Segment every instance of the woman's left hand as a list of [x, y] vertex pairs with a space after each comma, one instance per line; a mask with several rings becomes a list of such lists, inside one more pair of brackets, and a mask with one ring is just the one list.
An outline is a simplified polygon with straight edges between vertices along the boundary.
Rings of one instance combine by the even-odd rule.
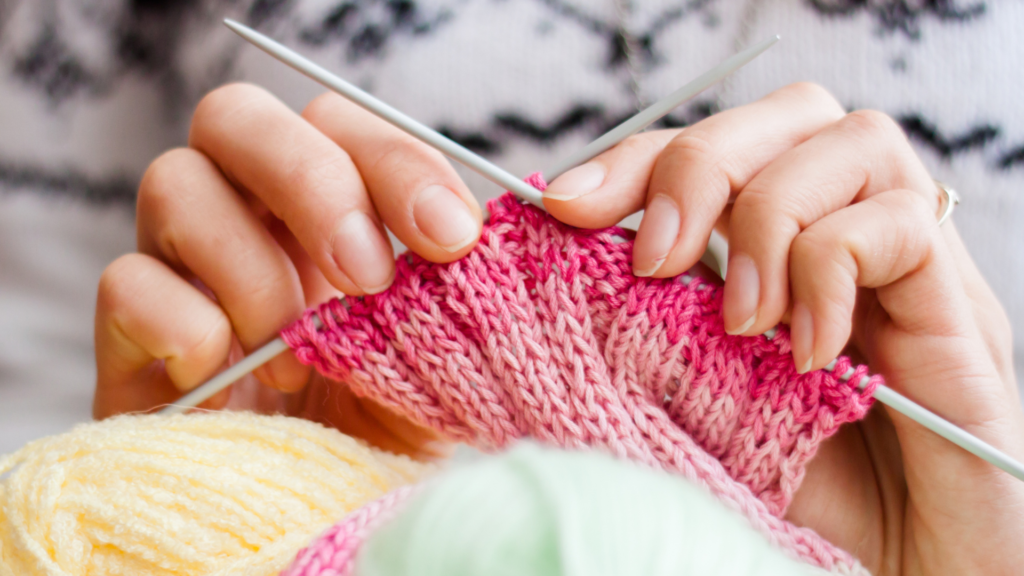
[[[757, 335], [785, 320], [790, 324], [793, 359], [800, 372], [822, 368], [842, 352], [859, 355], [894, 388], [1024, 461], [1024, 421], [1012, 369], [1010, 327], [1000, 305], [976, 269], [952, 224], [936, 225], [939, 191], [897, 124], [881, 112], [846, 112], [823, 88], [805, 83], [790, 85], [753, 104], [726, 111], [687, 128], [643, 133], [554, 180], [545, 193], [545, 205], [555, 217], [574, 225], [593, 228], [612, 225], [631, 212], [647, 207], [634, 244], [634, 271], [641, 276], [672, 277], [697, 263], [715, 226], [729, 239], [730, 251], [723, 307], [726, 330], [733, 334]], [[813, 528], [837, 545], [853, 552], [874, 574], [1008, 574], [1024, 565], [1024, 484], [895, 412], [875, 410], [859, 426], [845, 428], [822, 446], [786, 515], [791, 521]]]

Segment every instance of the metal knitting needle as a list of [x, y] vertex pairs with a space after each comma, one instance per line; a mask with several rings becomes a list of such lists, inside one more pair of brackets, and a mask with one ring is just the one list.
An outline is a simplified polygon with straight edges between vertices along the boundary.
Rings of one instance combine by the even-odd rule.
[[[1024, 481], [1024, 465], [1009, 455], [948, 421], [892, 389], [880, 384], [872, 394], [875, 399], [920, 424], [933, 432], [1008, 473], [1018, 479]], [[857, 387], [862, 388], [867, 383], [866, 378]]]
[[680, 105], [721, 80], [758, 56], [779, 41], [780, 36], [776, 35], [732, 56], [697, 78], [633, 116], [575, 153], [568, 156], [544, 173], [545, 181], [550, 182], [565, 172], [590, 160], [634, 134], [638, 133], [666, 115]]
[[[1024, 465], [1009, 455], [934, 413], [894, 390], [884, 385], [878, 385], [872, 394], [873, 398], [895, 410], [942, 437], [1010, 474], [1020, 480], [1024, 481]], [[855, 370], [851, 366], [846, 373], [837, 377], [846, 383], [852, 376]], [[871, 379], [865, 375], [857, 384], [858, 389], [863, 389]], [[834, 369], [837, 361], [833, 360], [824, 369], [830, 371]], [[770, 333], [774, 336], [774, 331]]]
[[[523, 183], [498, 167], [337, 77], [280, 44], [236, 22], [225, 20], [227, 26], [275, 57], [361, 105], [365, 108], [513, 192], [519, 189], [528, 195], [520, 197], [543, 209], [539, 191]], [[879, 385], [873, 393], [873, 397], [939, 435], [1024, 482], [1024, 465], [1007, 454], [884, 385]], [[286, 350], [287, 346], [281, 338], [277, 338], [197, 388], [174, 404], [162, 410], [163, 415], [181, 412], [197, 405]], [[667, 99], [662, 99], [570, 157], [578, 163], [585, 162], [629, 136], [645, 128], [672, 109], [666, 106]], [[713, 83], [722, 78], [713, 72], [730, 64], [738, 68], [779, 40], [775, 37], [733, 57], [715, 69], [673, 93], [670, 98], [689, 93], [688, 87], [704, 79]], [[550, 179], [576, 165], [567, 160], [556, 165]], [[856, 385], [861, 389], [868, 383], [865, 377]], [[839, 379], [846, 382], [852, 375], [852, 370]], [[771, 329], [764, 336], [774, 338], [775, 330]], [[825, 368], [834, 369], [834, 361]], [[660, 113], [649, 112], [656, 107]], [[748, 59], [741, 58], [751, 53]]]
[[[544, 210], [541, 192], [481, 157], [349, 83], [283, 45], [231, 19], [224, 19], [227, 27], [280, 61], [344, 96], [376, 115], [468, 167], [527, 201]], [[630, 136], [641, 131], [682, 103], [706, 89], [759, 55], [777, 42], [780, 37], [776, 35], [726, 60], [681, 88], [630, 118], [567, 159], [557, 163], [558, 168], [548, 173], [548, 179], [552, 180], [563, 172], [594, 157]], [[261, 366], [288, 348], [281, 338], [277, 338], [230, 367], [162, 410], [162, 414], [180, 413], [196, 406]]]

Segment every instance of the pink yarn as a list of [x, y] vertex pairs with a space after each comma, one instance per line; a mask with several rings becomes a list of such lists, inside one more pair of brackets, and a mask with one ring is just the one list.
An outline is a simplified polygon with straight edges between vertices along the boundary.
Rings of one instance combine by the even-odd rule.
[[406, 486], [388, 493], [378, 499], [363, 506], [326, 531], [308, 547], [300, 551], [292, 565], [279, 576], [347, 576], [352, 573], [356, 553], [364, 540], [378, 527], [397, 515], [401, 507], [416, 490], [417, 486]]
[[[815, 534], [781, 519], [819, 444], [843, 424], [863, 418], [871, 403], [871, 393], [881, 380], [875, 375], [863, 391], [853, 387], [868, 370], [859, 365], [847, 382], [839, 378], [852, 364], [841, 357], [832, 370], [799, 375], [792, 362], [786, 326], [779, 326], [773, 338], [725, 335], [721, 314], [721, 289], [702, 280], [636, 278], [631, 271], [632, 243], [618, 227], [593, 232], [569, 227], [507, 194], [487, 204], [491, 215], [477, 247], [466, 257], [448, 264], [434, 264], [408, 253], [398, 259], [394, 285], [382, 294], [347, 301], [333, 300], [310, 311], [281, 334], [300, 360], [327, 376], [348, 382], [353, 390], [449, 437], [486, 449], [499, 449], [524, 436], [559, 447], [591, 446], [679, 474], [703, 486], [744, 515], [778, 546], [806, 562], [844, 574], [863, 570], [852, 557]], [[536, 174], [527, 181], [541, 189], [546, 185]]]

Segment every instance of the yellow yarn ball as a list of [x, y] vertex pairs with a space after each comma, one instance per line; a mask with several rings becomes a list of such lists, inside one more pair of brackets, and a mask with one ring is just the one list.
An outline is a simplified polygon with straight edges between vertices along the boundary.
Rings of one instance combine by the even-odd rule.
[[13, 454], [0, 458], [0, 576], [183, 575], [274, 575], [287, 566], [299, 549], [350, 511], [396, 487], [412, 482], [426, 472], [427, 466], [374, 449], [336, 431], [305, 420], [231, 412], [169, 416], [123, 416], [78, 427], [68, 433], [32, 442]]

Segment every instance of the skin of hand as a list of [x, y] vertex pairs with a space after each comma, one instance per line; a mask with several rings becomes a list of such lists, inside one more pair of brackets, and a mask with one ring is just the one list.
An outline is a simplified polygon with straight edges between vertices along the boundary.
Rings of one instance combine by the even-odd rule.
[[[731, 243], [724, 307], [725, 327], [732, 334], [756, 335], [783, 321], [790, 323], [794, 361], [802, 372], [821, 368], [842, 352], [866, 362], [893, 387], [1020, 459], [1024, 459], [1024, 420], [1013, 375], [1009, 324], [999, 304], [973, 264], [952, 223], [936, 226], [938, 191], [897, 124], [880, 112], [846, 112], [823, 88], [805, 83], [790, 85], [754, 103], [722, 112], [688, 128], [642, 133], [553, 181], [545, 193], [545, 205], [554, 216], [577, 227], [610, 227], [631, 212], [646, 208], [634, 245], [634, 271], [640, 276], [673, 277], [696, 265], [714, 227]], [[429, 261], [448, 262], [469, 253], [480, 234], [481, 212], [471, 193], [439, 154], [337, 96], [324, 94], [298, 115], [258, 87], [235, 84], [211, 92], [196, 109], [187, 148], [166, 153], [151, 164], [139, 188], [138, 252], [111, 263], [101, 279], [96, 316], [97, 387], [94, 408], [96, 418], [165, 405], [271, 338], [306, 307], [342, 294], [378, 293], [390, 284], [395, 270], [386, 228]], [[1010, 574], [1024, 562], [1024, 484], [906, 419], [877, 406], [861, 424], [845, 427], [819, 449], [786, 515], [857, 556], [873, 574]], [[427, 458], [447, 449], [432, 434], [314, 374], [285, 353], [256, 372], [253, 379], [205, 402], [206, 408], [233, 406], [302, 416], [331, 425], [390, 450]]]
[[[545, 205], [556, 218], [581, 227], [609, 226], [625, 215], [646, 207], [634, 246], [634, 272], [641, 276], [668, 277], [680, 274], [699, 260], [713, 227], [727, 236], [730, 248], [723, 309], [726, 330], [732, 334], [758, 335], [785, 319], [790, 325], [794, 362], [801, 372], [821, 368], [842, 352], [866, 362], [892, 386], [1019, 459], [1024, 458], [1024, 421], [1012, 368], [1010, 327], [1002, 309], [970, 259], [952, 223], [937, 227], [938, 190], [897, 124], [884, 114], [867, 111], [847, 113], [823, 88], [807, 83], [790, 85], [750, 105], [728, 110], [680, 131], [643, 133], [553, 181], [545, 193]], [[812, 528], [858, 557], [873, 574], [1013, 574], [1024, 564], [1024, 484], [895, 412], [876, 406], [861, 424], [845, 427], [821, 447], [787, 513], [789, 521]]]

